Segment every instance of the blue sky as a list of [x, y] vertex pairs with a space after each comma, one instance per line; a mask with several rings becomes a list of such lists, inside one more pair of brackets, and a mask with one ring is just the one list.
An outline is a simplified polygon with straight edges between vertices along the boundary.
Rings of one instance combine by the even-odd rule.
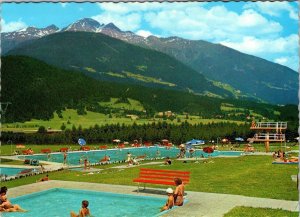
[[160, 37], [177, 36], [188, 39], [197, 40], [205, 40], [214, 43], [219, 43], [245, 53], [257, 56], [289, 67], [297, 71], [299, 63], [298, 50], [298, 2], [192, 2], [188, 3], [18, 3], [2, 3], [2, 12], [1, 16], [2, 32], [14, 31], [31, 26], [42, 28], [52, 24], [62, 28], [77, 20], [88, 17], [92, 18], [102, 23], [106, 24], [112, 22], [122, 30], [129, 30], [146, 37], [150, 35], [155, 35]]

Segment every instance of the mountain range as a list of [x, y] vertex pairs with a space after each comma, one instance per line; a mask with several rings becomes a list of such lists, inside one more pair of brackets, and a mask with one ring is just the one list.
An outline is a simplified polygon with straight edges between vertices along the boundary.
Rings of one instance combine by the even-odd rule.
[[213, 82], [207, 80], [203, 75], [198, 73], [184, 64], [172, 57], [163, 53], [153, 50], [142, 48], [102, 34], [87, 32], [71, 32], [67, 31], [49, 35], [16, 48], [8, 52], [9, 55], [23, 55], [33, 57], [47, 63], [64, 69], [81, 71], [91, 77], [101, 80], [139, 84], [145, 86], [166, 88], [192, 92], [204, 95], [209, 94], [213, 94], [224, 97], [228, 97], [230, 92], [214, 85]]
[[[89, 43], [82, 39], [81, 44], [76, 42], [81, 49], [72, 47], [78, 54], [67, 52], [63, 56], [62, 53], [67, 47], [67, 41], [62, 38], [73, 34], [62, 34], [65, 32], [88, 32], [99, 36], [103, 41], [104, 37], [103, 34], [126, 42], [126, 46], [116, 40], [110, 40], [111, 44], [101, 44], [102, 48], [95, 47], [95, 50], [100, 50], [106, 46], [115, 49], [115, 43], [123, 46], [122, 55], [137, 57], [141, 54], [141, 50], [129, 44], [133, 44], [143, 48], [142, 52], [149, 53], [149, 55], [158, 55], [173, 62], [175, 59], [186, 65], [185, 67], [178, 64], [190, 73], [178, 73], [176, 78], [169, 78], [171, 73], [147, 70], [147, 74], [143, 74], [145, 70], [145, 66], [141, 62], [129, 61], [127, 66], [123, 70], [115, 71], [111, 61], [106, 64], [100, 64], [99, 68], [95, 68], [88, 64], [79, 66], [72, 63], [73, 69], [78, 67], [83, 71], [90, 72], [95, 71], [101, 74], [103, 68], [110, 74], [102, 75], [101, 79], [106, 79], [116, 81], [136, 82], [138, 77], [144, 79], [154, 79], [156, 84], [166, 86], [170, 88], [175, 86], [182, 89], [202, 94], [209, 94], [213, 96], [243, 98], [245, 97], [276, 104], [298, 104], [298, 76], [296, 72], [289, 68], [257, 57], [245, 54], [219, 44], [215, 44], [200, 40], [189, 40], [177, 37], [161, 38], [154, 36], [150, 36], [146, 38], [137, 35], [129, 31], [122, 31], [112, 23], [105, 25], [89, 18], [85, 18], [77, 21], [60, 30], [54, 25], [41, 29], [29, 27], [20, 31], [1, 34], [2, 44], [2, 49], [4, 54], [22, 54], [31, 56], [45, 61], [56, 66], [71, 67], [70, 61], [78, 61], [79, 57], [72, 60], [73, 56], [78, 55], [83, 52], [84, 44]], [[60, 45], [59, 46], [49, 43], [49, 37], [55, 33], [57, 39], [58, 35], [64, 35], [59, 39], [65, 42], [54, 41]], [[36, 50], [38, 46], [49, 48], [50, 44], [57, 49], [52, 53], [45, 50]], [[67, 62], [60, 61], [59, 63], [52, 60], [59, 53], [60, 58]], [[83, 37], [83, 34], [75, 34], [72, 39], [75, 43], [77, 37]], [[93, 60], [87, 61], [86, 55], [80, 55], [85, 62], [89, 63]], [[184, 75], [191, 77], [188, 82], [182, 81], [187, 79]], [[97, 61], [102, 63], [106, 61], [105, 58]], [[97, 56], [87, 55], [94, 60]], [[153, 62], [158, 64], [168, 65], [162, 62]], [[125, 79], [120, 79], [125, 74]], [[131, 50], [138, 51], [137, 54]], [[168, 57], [162, 55], [167, 53]], [[111, 68], [106, 68], [109, 64]], [[48, 54], [42, 54], [43, 51]], [[124, 67], [124, 64], [118, 68]], [[149, 49], [153, 51], [145, 51]]]

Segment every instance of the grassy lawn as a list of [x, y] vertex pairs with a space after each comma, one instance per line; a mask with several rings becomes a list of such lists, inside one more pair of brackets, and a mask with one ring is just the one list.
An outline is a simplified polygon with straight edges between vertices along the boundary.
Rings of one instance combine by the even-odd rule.
[[24, 165], [24, 161], [22, 160], [23, 161], [13, 160], [8, 159], [0, 158], [1, 164], [14, 165]]
[[[298, 201], [298, 192], [296, 183], [291, 180], [291, 175], [298, 174], [298, 165], [272, 165], [272, 157], [268, 156], [244, 156], [236, 158], [214, 158], [209, 160], [209, 163], [195, 162], [182, 163], [181, 161], [175, 161], [171, 166], [149, 165], [142, 166], [149, 168], [170, 169], [191, 171], [191, 177], [190, 184], [186, 185], [186, 190], [192, 191], [231, 194], [267, 198], [291, 200]], [[111, 165], [99, 173], [91, 174], [84, 173], [77, 171], [70, 171], [66, 170], [57, 172], [51, 172], [49, 175], [50, 179], [71, 181], [127, 185], [133, 185], [137, 186], [137, 184], [132, 182], [133, 178], [137, 178], [140, 167], [133, 167], [124, 169], [110, 168]], [[32, 176], [6, 182], [4, 183], [9, 187], [13, 187], [33, 183], [43, 175]], [[159, 187], [166, 188], [166, 186], [151, 185], [154, 187]], [[100, 168], [104, 166], [96, 166]]]
[[224, 217], [255, 217], [259, 216], [270, 217], [298, 217], [299, 215], [299, 213], [297, 212], [293, 212], [280, 209], [260, 208], [246, 207], [242, 206], [240, 207], [236, 207], [234, 208], [224, 215]]
[[129, 104], [127, 103], [116, 103], [118, 99], [119, 98], [111, 98], [110, 102], [100, 102], [99, 104], [104, 107], [115, 108], [130, 110], [142, 111], [145, 110], [141, 103], [139, 101], [128, 98]]
[[[31, 121], [27, 121], [23, 123], [18, 122], [14, 123], [2, 124], [2, 131], [10, 131], [37, 130], [39, 126], [49, 127], [52, 129], [59, 130], [64, 123], [67, 129], [71, 129], [73, 125], [77, 128], [80, 124], [83, 128], [87, 128], [95, 126], [95, 124], [101, 125], [112, 124], [118, 124], [132, 125], [133, 123], [140, 124], [146, 124], [156, 122], [156, 123], [166, 121], [167, 123], [180, 124], [185, 120], [192, 124], [196, 124], [201, 123], [206, 124], [211, 123], [228, 122], [240, 124], [245, 123], [241, 121], [228, 120], [222, 119], [203, 119], [198, 116], [190, 116], [187, 120], [184, 115], [178, 115], [177, 117], [181, 119], [180, 123], [176, 119], [172, 121], [168, 119], [169, 120], [164, 120], [160, 118], [142, 119], [132, 120], [128, 117], [116, 117], [114, 113], [111, 118], [107, 115], [100, 113], [93, 112], [87, 111], [87, 115], [78, 115], [76, 110], [72, 109], [66, 109], [66, 111], [62, 111], [63, 118], [58, 117], [57, 113], [54, 113], [54, 118], [50, 119], [49, 121], [32, 119]], [[112, 101], [104, 103], [106, 107], [119, 108], [124, 108], [136, 110], [143, 110], [143, 107], [136, 101], [129, 99], [131, 105], [122, 103], [114, 104], [117, 99], [112, 99]]]

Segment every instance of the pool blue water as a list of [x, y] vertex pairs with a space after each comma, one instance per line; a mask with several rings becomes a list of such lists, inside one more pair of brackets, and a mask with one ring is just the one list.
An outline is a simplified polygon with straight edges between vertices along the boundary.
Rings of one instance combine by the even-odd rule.
[[24, 168], [12, 168], [0, 167], [1, 175], [14, 176], [24, 170]]
[[[133, 157], [137, 157], [141, 156], [146, 155], [146, 159], [160, 158], [164, 158], [168, 156], [174, 159], [179, 153], [179, 148], [172, 148], [168, 149], [161, 147], [156, 146], [154, 147], [146, 147], [134, 148], [118, 149], [100, 150], [88, 151], [72, 152], [68, 152], [67, 160], [67, 164], [72, 165], [76, 165], [83, 164], [83, 159], [88, 158], [90, 163], [96, 163], [100, 161], [105, 155], [110, 156], [112, 162], [123, 161], [127, 159], [127, 153], [130, 152]], [[20, 158], [33, 159], [63, 163], [63, 153], [51, 153], [50, 157], [46, 154], [35, 155], [29, 156], [20, 156]], [[201, 156], [205, 157], [212, 156], [210, 157], [223, 156], [221, 155], [228, 156], [240, 156], [242, 152], [232, 151], [226, 152], [222, 151], [215, 151], [214, 153], [210, 154], [205, 153], [201, 150], [196, 150], [193, 156], [196, 157], [201, 157]], [[186, 156], [189, 157], [189, 153], [186, 153]]]
[[131, 217], [135, 216], [144, 217], [151, 217], [158, 216], [160, 212], [160, 207], [162, 207], [167, 199], [163, 198], [160, 198], [144, 196], [140, 196], [121, 194], [80, 190], [66, 189], [55, 188], [49, 190], [35, 193], [11, 199], [10, 199], [13, 204], [18, 204], [23, 208], [30, 211], [23, 213], [4, 213], [3, 217], [63, 217], [70, 216], [70, 211], [74, 211], [78, 213], [81, 206], [81, 200], [88, 200], [90, 212], [93, 217]]

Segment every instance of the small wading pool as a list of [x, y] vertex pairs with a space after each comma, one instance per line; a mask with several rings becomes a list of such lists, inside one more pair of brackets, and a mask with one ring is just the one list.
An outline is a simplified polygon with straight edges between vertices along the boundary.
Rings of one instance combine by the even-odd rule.
[[[167, 157], [174, 158], [179, 154], [179, 148], [172, 148], [168, 149], [161, 147], [155, 146], [157, 147], [149, 147], [131, 148], [119, 149], [97, 150], [88, 151], [72, 152], [68, 152], [67, 161], [67, 165], [78, 165], [83, 164], [83, 159], [87, 158], [90, 163], [98, 163], [102, 159], [103, 159], [105, 155], [110, 156], [112, 162], [116, 162], [123, 161], [127, 159], [127, 153], [130, 152], [133, 157], [149, 159], [150, 160], [154, 158], [163, 158]], [[24, 159], [34, 159], [38, 160], [54, 162], [63, 163], [63, 153], [53, 153], [49, 155], [47, 154], [40, 154], [28, 156], [19, 156], [19, 158]], [[196, 150], [192, 157], [205, 157], [212, 156], [210, 157], [223, 156], [240, 156], [242, 152], [236, 151], [214, 151], [214, 153], [208, 154], [200, 150]], [[191, 157], [187, 151], [186, 156]]]
[[[5, 175], [10, 176], [15, 176], [21, 172], [25, 170], [29, 170], [25, 168], [20, 168], [4, 167], [0, 167], [0, 175], [3, 176]], [[34, 172], [34, 169], [33, 170]]]
[[164, 213], [160, 213], [160, 209], [164, 204], [167, 198], [160, 198], [144, 196], [140, 196], [102, 192], [68, 189], [55, 188], [53, 189], [47, 190], [10, 199], [13, 204], [19, 204], [20, 206], [29, 211], [24, 213], [18, 212], [2, 213], [4, 217], [63, 217], [70, 216], [70, 211], [74, 211], [78, 214], [82, 200], [88, 200], [90, 212], [93, 217], [131, 217], [135, 216], [144, 217], [150, 217], [159, 216]]

